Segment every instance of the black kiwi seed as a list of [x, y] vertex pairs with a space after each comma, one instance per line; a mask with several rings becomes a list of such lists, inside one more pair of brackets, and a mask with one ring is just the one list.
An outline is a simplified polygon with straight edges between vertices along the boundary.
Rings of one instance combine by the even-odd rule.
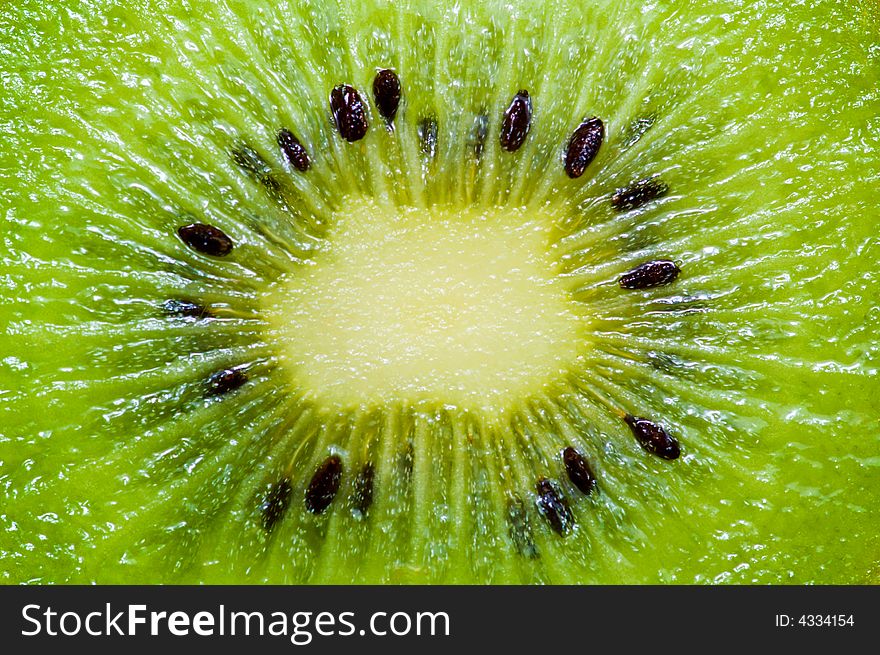
[[330, 95], [330, 106], [336, 126], [341, 136], [348, 142], [354, 142], [363, 138], [367, 132], [368, 124], [365, 108], [361, 97], [355, 88], [346, 84], [342, 84], [333, 88]]
[[625, 211], [638, 208], [653, 200], [665, 196], [670, 188], [656, 175], [636, 182], [625, 188], [617, 189], [611, 198], [611, 204], [614, 209], [620, 211]]
[[676, 439], [669, 435], [663, 427], [647, 419], [628, 415], [623, 418], [641, 445], [646, 451], [668, 460], [676, 460], [680, 454], [680, 447]]
[[200, 223], [194, 223], [182, 226], [177, 231], [179, 236], [186, 245], [198, 252], [209, 256], [222, 257], [227, 255], [233, 250], [233, 242], [223, 231], [211, 225]]
[[520, 90], [513, 98], [503, 117], [500, 133], [500, 141], [502, 148], [510, 152], [518, 150], [522, 145], [529, 131], [532, 118], [532, 102], [527, 90]]
[[469, 143], [476, 159], [478, 160], [481, 158], [488, 132], [489, 122], [489, 116], [485, 113], [481, 113], [475, 117], [473, 126], [470, 133]]
[[289, 505], [292, 488], [289, 477], [285, 477], [271, 487], [260, 506], [262, 517], [262, 525], [266, 532], [271, 532], [276, 524], [284, 515]]
[[556, 482], [542, 477], [536, 482], [537, 502], [538, 510], [556, 532], [561, 535], [566, 535], [575, 522], [567, 501]]
[[626, 289], [645, 289], [668, 284], [675, 280], [680, 273], [680, 269], [675, 262], [668, 260], [655, 260], [641, 264], [620, 277], [619, 282], [620, 287]]
[[277, 138], [277, 142], [288, 163], [300, 172], [304, 172], [309, 169], [311, 163], [308, 153], [305, 148], [291, 131], [283, 127], [278, 133]]
[[372, 503], [375, 470], [372, 463], [366, 463], [354, 480], [354, 487], [352, 495], [352, 504], [355, 510], [362, 516], [366, 515]]
[[436, 153], [438, 134], [438, 125], [436, 119], [432, 117], [426, 117], [419, 122], [418, 129], [418, 133], [421, 145], [421, 149], [424, 155], [430, 159], [434, 157]]
[[597, 117], [591, 117], [580, 124], [570, 138], [565, 157], [565, 170], [568, 176], [573, 179], [579, 178], [597, 155], [604, 139], [605, 131], [603, 122]]
[[166, 315], [180, 317], [199, 318], [212, 316], [206, 307], [190, 301], [173, 299], [169, 299], [163, 303], [162, 308]]
[[273, 174], [272, 169], [268, 162], [253, 148], [245, 144], [240, 144], [231, 150], [231, 155], [234, 162], [242, 169], [262, 185], [271, 191], [276, 191], [280, 188], [280, 184]]
[[563, 461], [565, 469], [569, 479], [580, 491], [586, 495], [590, 495], [597, 486], [597, 480], [586, 458], [574, 448], [570, 446], [564, 449], [563, 454]]
[[219, 371], [213, 374], [208, 378], [207, 385], [207, 395], [212, 396], [226, 394], [239, 388], [249, 380], [245, 370], [233, 368]]
[[339, 489], [343, 472], [341, 458], [336, 455], [331, 455], [324, 460], [318, 468], [312, 478], [305, 493], [305, 501], [307, 509], [314, 514], [320, 514], [324, 512], [334, 499]]
[[535, 559], [538, 555], [538, 550], [532, 539], [531, 532], [531, 528], [526, 510], [522, 500], [518, 496], [514, 495], [508, 499], [507, 516], [510, 536], [518, 553], [523, 556], [529, 559]]
[[379, 71], [376, 75], [373, 82], [373, 91], [375, 103], [380, 114], [387, 122], [389, 126], [392, 124], [399, 106], [401, 95], [401, 87], [399, 78], [394, 71], [387, 69]]

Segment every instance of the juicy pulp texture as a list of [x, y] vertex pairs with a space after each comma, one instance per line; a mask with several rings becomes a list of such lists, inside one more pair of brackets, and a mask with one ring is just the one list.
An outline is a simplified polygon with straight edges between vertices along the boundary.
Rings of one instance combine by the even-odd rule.
[[[634, 582], [849, 583], [876, 579], [880, 549], [880, 436], [877, 405], [880, 246], [877, 240], [880, 43], [875, 2], [493, 2], [483, 3], [194, 0], [24, 0], [0, 5], [0, 579], [10, 582]], [[388, 328], [372, 299], [388, 291], [400, 317], [408, 303], [430, 314], [432, 297], [461, 290], [456, 310], [421, 325], [416, 311], [387, 342], [360, 341], [357, 324]], [[371, 121], [363, 140], [342, 140], [329, 114], [328, 95], [340, 83], [359, 89]], [[606, 141], [581, 178], [569, 179], [561, 159], [573, 130], [590, 115], [605, 121]], [[681, 442], [682, 458], [666, 463], [642, 450], [618, 412], [659, 420]], [[680, 261], [682, 273], [669, 285], [643, 291], [621, 289], [616, 279], [635, 266], [656, 258]], [[341, 487], [326, 512], [316, 516], [303, 502], [311, 477], [331, 454], [343, 463]], [[574, 527], [561, 538], [537, 512], [536, 481], [552, 478], [570, 503]], [[500, 117], [520, 89], [528, 89], [534, 120], [519, 150], [499, 146]], [[439, 335], [470, 351], [497, 347], [517, 364], [508, 369], [493, 358], [445, 396], [460, 356], [430, 340]], [[185, 246], [175, 231], [196, 221], [216, 225], [236, 243], [227, 257], [206, 257]], [[404, 98], [390, 132], [376, 113], [369, 91], [378, 68], [395, 69]], [[670, 187], [668, 195], [629, 212], [611, 207], [614, 191], [655, 175]], [[589, 498], [567, 484], [560, 455], [570, 445], [586, 456], [599, 482]], [[292, 170], [275, 145], [279, 129], [290, 129], [310, 154], [309, 171]], [[268, 534], [259, 507], [287, 479], [291, 505]], [[357, 472], [375, 466], [374, 502], [365, 516], [353, 511]], [[206, 380], [232, 366], [248, 380], [231, 393], [206, 396]], [[419, 370], [383, 366], [396, 341], [418, 349]], [[209, 309], [201, 318], [167, 316], [161, 307], [169, 298], [195, 302]], [[233, 154], [245, 145], [261, 155], [268, 170], [244, 170]], [[521, 319], [530, 311], [554, 337], [552, 345], [532, 339]], [[382, 234], [356, 207], [377, 204], [376, 219], [392, 223]], [[475, 279], [474, 251], [488, 250], [487, 278]], [[344, 348], [363, 351], [344, 384]], [[429, 387], [432, 402], [413, 402], [412, 386]], [[369, 260], [367, 249], [394, 265], [388, 270]]]
[[523, 399], [530, 399], [574, 368], [587, 343], [587, 319], [571, 297], [551, 255], [552, 225], [546, 220], [529, 218], [523, 210], [500, 208], [482, 212], [442, 209], [402, 209], [358, 201], [347, 204], [328, 238], [328, 252], [319, 254], [305, 271], [284, 281], [268, 301], [267, 316], [273, 324], [272, 338], [285, 347], [281, 358], [301, 387], [319, 404], [377, 407], [435, 402], [477, 411], [491, 420], [502, 418]]

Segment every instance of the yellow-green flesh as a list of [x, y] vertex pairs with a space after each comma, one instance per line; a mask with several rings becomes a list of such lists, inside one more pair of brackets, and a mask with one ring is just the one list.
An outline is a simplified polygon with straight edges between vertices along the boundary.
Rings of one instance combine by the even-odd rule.
[[[6, 582], [259, 582], [850, 583], [876, 580], [880, 551], [880, 419], [878, 415], [878, 225], [880, 40], [874, 2], [688, 2], [394, 3], [75, 0], [51, 5], [33, 0], [0, 6], [0, 579]], [[345, 143], [329, 118], [328, 95], [340, 83], [353, 84], [368, 104], [370, 128], [362, 142]], [[560, 158], [578, 122], [595, 114], [606, 123], [606, 142], [582, 179], [568, 179]], [[651, 417], [681, 441], [682, 458], [666, 462], [640, 449], [619, 412]], [[498, 147], [500, 116], [520, 88], [531, 94], [535, 116], [524, 146], [513, 154]], [[305, 510], [304, 491], [320, 462], [333, 452], [344, 461], [342, 488], [320, 517]], [[535, 482], [543, 475], [560, 481], [577, 523], [563, 538], [535, 510]], [[181, 243], [176, 228], [195, 219], [221, 227], [237, 245], [226, 259], [202, 256]], [[679, 261], [683, 273], [671, 285], [643, 291], [621, 290], [616, 278], [642, 261], [661, 258]], [[377, 69], [391, 67], [400, 75], [404, 98], [392, 132], [384, 127], [369, 93]], [[608, 204], [614, 190], [658, 173], [670, 194], [635, 211], [617, 213]], [[566, 483], [559, 452], [571, 444], [588, 456], [599, 490], [588, 498]], [[262, 153], [282, 186], [274, 196], [237, 166], [229, 152], [243, 143]], [[284, 475], [291, 476], [291, 506], [268, 535], [259, 508], [266, 491]], [[523, 499], [538, 557], [517, 553], [507, 521], [510, 495]], [[274, 141], [281, 126], [296, 132], [313, 159], [306, 174], [287, 167]], [[373, 503], [365, 517], [351, 510], [354, 475], [368, 460], [377, 468]], [[208, 376], [231, 365], [245, 367], [250, 381], [227, 395], [205, 397]], [[168, 298], [209, 304], [214, 317], [195, 320], [163, 315]], [[435, 157], [419, 141], [418, 124], [427, 117], [438, 123]], [[474, 155], [474, 122], [485, 113], [489, 128], [481, 158]], [[633, 143], [631, 124], [650, 117], [652, 127]]]
[[265, 302], [274, 340], [285, 345], [281, 357], [293, 376], [320, 404], [382, 406], [395, 402], [411, 404], [435, 400], [501, 419], [524, 398], [531, 397], [578, 365], [579, 354], [589, 348], [587, 307], [574, 302], [552, 256], [553, 225], [542, 215], [530, 219], [528, 210], [494, 209], [483, 211], [401, 209], [364, 203], [344, 207], [329, 238], [328, 252], [317, 255], [312, 267], [286, 281]]

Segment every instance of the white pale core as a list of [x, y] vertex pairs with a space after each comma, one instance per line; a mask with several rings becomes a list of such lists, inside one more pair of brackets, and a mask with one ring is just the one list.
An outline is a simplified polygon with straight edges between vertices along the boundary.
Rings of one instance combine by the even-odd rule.
[[502, 412], [513, 403], [533, 396], [569, 371], [584, 348], [585, 323], [568, 293], [552, 257], [552, 224], [518, 209], [459, 210], [383, 208], [365, 200], [346, 204], [345, 214], [336, 216], [325, 249], [282, 281], [266, 300], [274, 337], [283, 343], [282, 358], [296, 384], [315, 401], [346, 407], [415, 404], [426, 401], [480, 411]]

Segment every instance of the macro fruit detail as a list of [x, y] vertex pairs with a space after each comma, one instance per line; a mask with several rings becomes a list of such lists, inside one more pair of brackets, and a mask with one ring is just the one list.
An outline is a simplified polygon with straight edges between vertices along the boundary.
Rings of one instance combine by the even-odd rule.
[[876, 388], [879, 313], [876, 228], [879, 123], [877, 11], [867, 2], [583, 2], [400, 3], [273, 0], [74, 0], [54, 8], [34, 0], [0, 7], [0, 258], [0, 580], [8, 582], [455, 582], [459, 583], [854, 582], [876, 577], [880, 507]]

